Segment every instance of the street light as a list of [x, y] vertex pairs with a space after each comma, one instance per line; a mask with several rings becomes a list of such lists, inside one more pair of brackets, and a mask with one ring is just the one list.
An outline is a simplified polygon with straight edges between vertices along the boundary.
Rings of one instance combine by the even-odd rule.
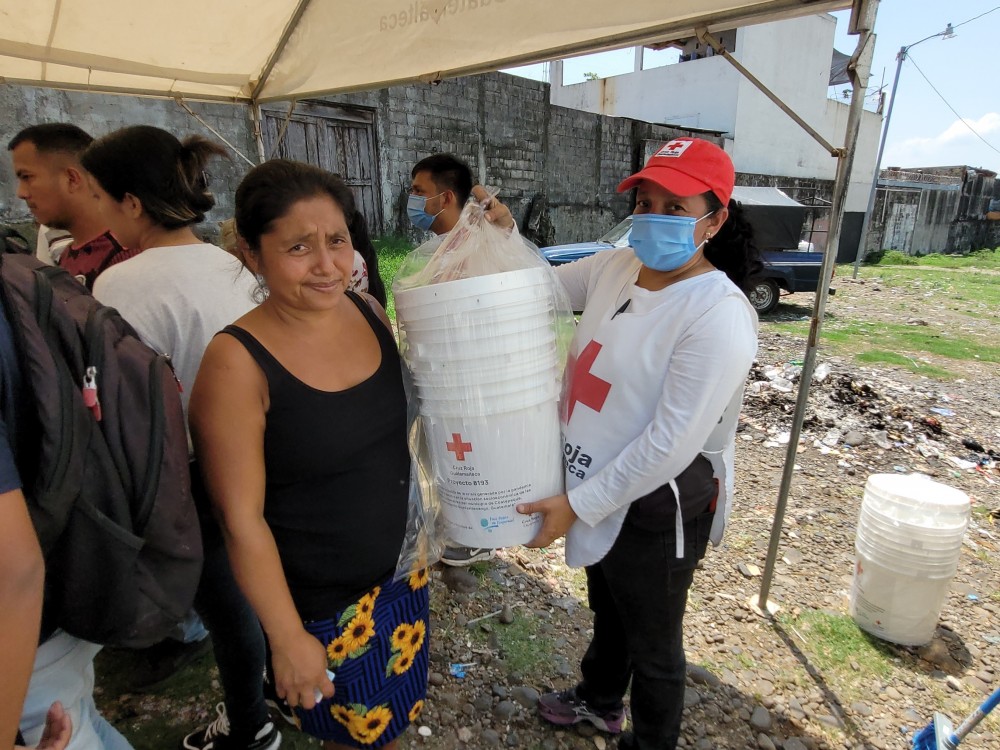
[[944, 31], [931, 35], [911, 44], [902, 46], [897, 55], [897, 65], [878, 150], [874, 175], [866, 212], [863, 221], [857, 253], [853, 271], [853, 278], [857, 278], [860, 263], [867, 244], [867, 235], [871, 217], [874, 207], [882, 158], [889, 129], [902, 64], [911, 48], [931, 39], [939, 37], [949, 39], [956, 36], [952, 24], [948, 23]]

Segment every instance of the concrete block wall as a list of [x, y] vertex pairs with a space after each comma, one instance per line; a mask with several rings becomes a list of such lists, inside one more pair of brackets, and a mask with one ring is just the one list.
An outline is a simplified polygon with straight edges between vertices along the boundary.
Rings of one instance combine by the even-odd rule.
[[[325, 97], [325, 101], [373, 111], [383, 224], [374, 232], [405, 234], [416, 240], [421, 238], [406, 219], [405, 204], [412, 166], [422, 158], [436, 152], [452, 152], [469, 163], [477, 180], [497, 187], [525, 235], [540, 245], [587, 240], [600, 236], [630, 212], [630, 196], [616, 193], [618, 182], [641, 166], [644, 141], [665, 141], [689, 131], [622, 118], [617, 118], [549, 105], [549, 84], [498, 73], [484, 75]], [[0, 142], [4, 145], [25, 124], [49, 121], [73, 121], [97, 136], [130, 124], [154, 124], [180, 136], [193, 133], [216, 137], [172, 100], [55, 91], [0, 84]], [[258, 159], [246, 105], [190, 103], [189, 107], [251, 159]], [[219, 160], [210, 170], [218, 203], [202, 232], [212, 239], [217, 222], [232, 215], [234, 190], [250, 165], [236, 156], [232, 161]], [[11, 223], [31, 222], [24, 203], [18, 199], [9, 159], [0, 154], [0, 221]]]
[[[218, 140], [212, 133], [172, 100], [60, 91], [41, 88], [0, 85], [0, 192], [0, 221], [21, 225], [31, 225], [31, 217], [23, 201], [16, 197], [16, 183], [7, 146], [11, 138], [25, 126], [43, 122], [72, 122], [96, 137], [130, 125], [147, 124], [163, 128], [180, 137], [195, 134]], [[192, 102], [187, 105], [250, 159], [256, 161], [257, 154], [248, 117], [248, 107]], [[211, 187], [218, 203], [208, 215], [205, 230], [212, 237], [217, 222], [232, 216], [234, 188], [251, 165], [233, 153], [232, 159], [216, 159], [210, 164]]]

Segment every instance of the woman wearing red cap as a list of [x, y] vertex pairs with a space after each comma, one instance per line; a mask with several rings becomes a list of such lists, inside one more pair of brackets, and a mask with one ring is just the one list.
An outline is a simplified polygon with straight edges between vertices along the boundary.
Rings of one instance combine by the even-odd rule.
[[622, 182], [618, 191], [637, 188], [630, 248], [605, 251], [556, 269], [576, 310], [584, 310], [570, 352], [562, 414], [567, 493], [517, 507], [521, 513], [544, 513], [544, 525], [530, 546], [543, 547], [566, 533], [566, 560], [570, 566], [586, 566], [590, 604], [595, 614], [594, 635], [581, 666], [583, 679], [575, 688], [542, 696], [538, 706], [543, 717], [560, 726], [587, 720], [602, 730], [618, 734], [624, 726], [623, 699], [631, 679], [632, 732], [623, 734], [618, 747], [643, 750], [673, 750], [679, 737], [685, 682], [682, 620], [694, 570], [711, 540], [718, 545], [730, 505], [735, 431], [745, 379], [757, 349], [757, 317], [741, 289], [761, 267], [747, 224], [730, 198], [734, 183], [733, 163], [723, 150], [706, 140], [679, 137], [662, 147], [639, 172]]

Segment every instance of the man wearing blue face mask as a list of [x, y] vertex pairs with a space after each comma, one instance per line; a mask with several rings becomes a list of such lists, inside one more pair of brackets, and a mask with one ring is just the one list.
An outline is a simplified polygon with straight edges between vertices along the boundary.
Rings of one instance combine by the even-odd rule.
[[411, 171], [411, 186], [407, 204], [407, 214], [412, 224], [421, 230], [434, 232], [438, 236], [445, 235], [454, 227], [471, 192], [473, 186], [471, 171], [467, 164], [451, 154], [439, 153], [425, 158], [418, 162]]
[[[438, 153], [420, 160], [411, 170], [411, 186], [407, 204], [407, 214], [412, 224], [421, 230], [434, 232], [438, 242], [454, 228], [472, 191], [473, 183], [471, 170], [467, 164], [450, 153]], [[494, 555], [494, 550], [482, 548], [447, 547], [440, 562], [450, 566], [466, 566], [478, 561], [489, 559]]]
[[517, 506], [518, 512], [544, 514], [542, 529], [529, 546], [541, 548], [566, 533], [566, 564], [586, 569], [590, 605], [595, 614], [593, 638], [581, 664], [582, 679], [575, 688], [541, 696], [538, 708], [544, 719], [563, 727], [586, 720], [604, 732], [621, 733], [625, 725], [623, 698], [631, 683], [632, 731], [621, 734], [619, 750], [674, 750], [679, 737], [685, 690], [683, 615], [695, 569], [710, 541], [719, 544], [730, 505], [736, 427], [745, 380], [756, 351], [756, 314], [741, 290], [762, 267], [748, 226], [731, 196], [736, 175], [729, 156], [719, 147], [702, 139], [677, 138], [660, 148], [641, 171], [620, 183], [619, 190], [637, 189], [630, 248], [608, 250], [556, 269], [575, 310], [584, 310], [570, 350], [562, 418], [565, 445], [567, 494]]

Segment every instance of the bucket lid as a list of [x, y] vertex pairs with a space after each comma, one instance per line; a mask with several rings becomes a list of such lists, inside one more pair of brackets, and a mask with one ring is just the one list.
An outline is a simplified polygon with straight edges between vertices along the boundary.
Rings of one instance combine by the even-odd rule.
[[404, 306], [416, 306], [490, 294], [495, 292], [549, 285], [548, 269], [541, 267], [523, 269], [456, 280], [403, 290], [396, 294], [397, 306], [401, 300]]
[[866, 492], [890, 502], [896, 502], [911, 506], [955, 510], [969, 512], [970, 508], [968, 495], [958, 489], [936, 482], [925, 475], [917, 473], [907, 475], [893, 474], [874, 474], [869, 477], [866, 484]]

